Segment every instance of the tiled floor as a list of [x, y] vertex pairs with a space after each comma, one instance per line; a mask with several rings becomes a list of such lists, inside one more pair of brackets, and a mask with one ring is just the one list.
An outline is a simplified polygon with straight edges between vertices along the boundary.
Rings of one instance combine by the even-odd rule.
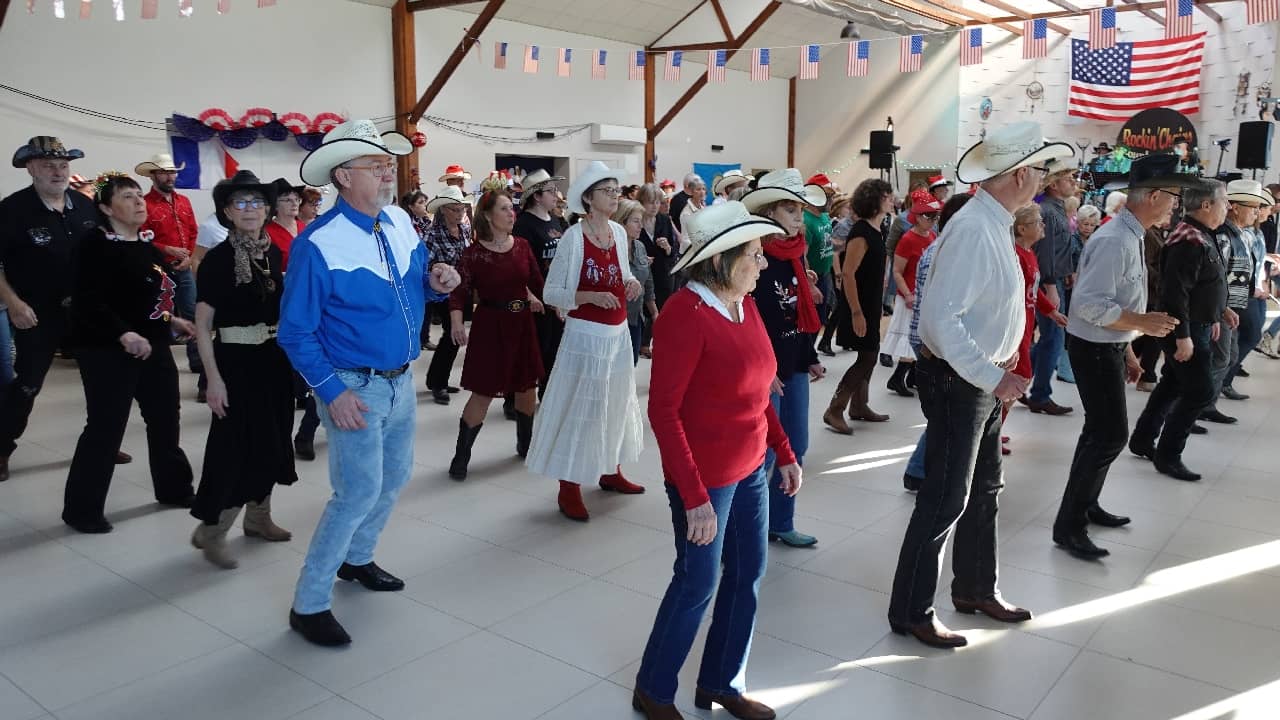
[[[345, 584], [335, 592], [335, 610], [356, 640], [337, 652], [311, 647], [287, 630], [286, 616], [300, 560], [328, 492], [323, 441], [320, 462], [300, 464], [301, 483], [276, 493], [277, 518], [296, 533], [290, 544], [266, 544], [232, 533], [240, 569], [216, 571], [188, 545], [191, 517], [152, 504], [142, 428], [136, 413], [124, 445], [140, 459], [118, 470], [108, 506], [116, 532], [92, 537], [70, 534], [58, 521], [63, 482], [83, 417], [79, 378], [70, 362], [57, 362], [0, 496], [0, 719], [150, 720], [224, 718], [335, 720], [633, 718], [628, 696], [648, 629], [671, 570], [670, 526], [653, 442], [628, 474], [651, 489], [637, 498], [586, 492], [594, 520], [574, 525], [556, 514], [554, 481], [528, 476], [513, 456], [514, 426], [495, 411], [480, 436], [469, 480], [457, 484], [446, 477], [460, 403], [444, 409], [421, 398], [415, 474], [379, 547], [378, 560], [409, 583], [404, 593], [375, 595]], [[1019, 407], [1007, 423], [1013, 442], [1000, 518], [1003, 590], [1010, 599], [1035, 609], [1038, 619], [1018, 629], [952, 612], [946, 602], [945, 570], [939, 617], [972, 637], [972, 647], [955, 653], [934, 651], [889, 633], [884, 614], [898, 546], [913, 500], [900, 490], [900, 474], [922, 424], [916, 401], [886, 396], [880, 369], [872, 403], [894, 419], [844, 438], [822, 430], [819, 419], [835, 378], [814, 386], [813, 433], [798, 525], [822, 540], [815, 550], [772, 548], [748, 679], [753, 692], [793, 720], [859, 718], [1204, 719], [1280, 718], [1280, 497], [1273, 432], [1280, 365], [1258, 357], [1248, 363], [1254, 376], [1237, 384], [1255, 399], [1222, 405], [1242, 421], [1191, 441], [1186, 463], [1207, 475], [1199, 484], [1173, 481], [1126, 453], [1115, 463], [1103, 501], [1108, 509], [1135, 517], [1132, 527], [1094, 533], [1113, 554], [1103, 562], [1083, 563], [1054, 548], [1048, 535], [1082, 417], [1037, 417]], [[190, 401], [195, 380], [186, 374], [184, 445], [198, 467], [209, 410]], [[680, 707], [690, 717], [727, 717], [692, 708], [698, 650], [681, 674]], [[1072, 386], [1058, 384], [1057, 400], [1078, 405]], [[844, 353], [828, 365], [836, 376], [853, 360]], [[1133, 417], [1148, 396], [1128, 390]], [[649, 367], [642, 362], [638, 382], [644, 395]]]

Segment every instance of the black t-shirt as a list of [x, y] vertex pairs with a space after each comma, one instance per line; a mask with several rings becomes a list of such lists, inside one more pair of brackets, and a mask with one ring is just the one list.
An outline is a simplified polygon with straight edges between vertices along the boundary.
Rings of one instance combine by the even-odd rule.
[[544, 276], [546, 275], [555, 256], [559, 240], [564, 232], [561, 220], [553, 216], [544, 221], [528, 211], [523, 211], [518, 216], [512, 232], [514, 236], [525, 239], [529, 244]]
[[239, 285], [235, 284], [234, 261], [235, 250], [231, 242], [224, 242], [208, 252], [199, 266], [197, 281], [197, 300], [215, 308], [213, 327], [249, 326], [259, 324], [275, 325], [279, 323], [280, 303], [283, 290], [283, 276], [280, 270], [282, 255], [274, 243], [267, 247], [264, 258], [257, 262], [269, 269], [266, 276], [254, 262], [250, 262], [251, 282]]
[[35, 309], [57, 306], [72, 295], [75, 259], [81, 239], [97, 226], [97, 212], [90, 200], [77, 193], [67, 192], [64, 211], [60, 213], [50, 210], [39, 197], [32, 185], [0, 201], [0, 263], [4, 268], [6, 279], [20, 298]]
[[798, 330], [798, 294], [801, 290], [791, 262], [769, 257], [767, 267], [762, 270], [752, 293], [771, 342], [778, 367], [778, 377], [785, 381], [795, 374], [806, 372], [810, 366], [819, 363], [812, 337]]
[[174, 302], [176, 286], [164, 268], [166, 260], [162, 252], [149, 242], [121, 240], [99, 228], [91, 231], [81, 240], [72, 296], [72, 328], [76, 344], [82, 346], [118, 346], [120, 336], [127, 332], [136, 332], [154, 343], [167, 344], [170, 337], [169, 320], [175, 311]]

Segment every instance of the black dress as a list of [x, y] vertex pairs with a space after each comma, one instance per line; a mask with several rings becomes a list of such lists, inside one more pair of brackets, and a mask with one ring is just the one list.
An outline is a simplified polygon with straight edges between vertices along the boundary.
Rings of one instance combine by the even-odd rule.
[[[883, 237], [879, 229], [860, 219], [854, 224], [849, 236], [850, 240], [860, 237], [866, 241], [866, 250], [859, 265], [854, 272], [860, 306], [866, 319], [867, 333], [861, 337], [851, 334], [848, 347], [859, 352], [878, 351], [880, 344], [880, 333], [881, 311], [886, 253]], [[838, 336], [837, 342], [842, 346], [846, 345]], [[841, 264], [849, 261], [847, 253]]]
[[[297, 480], [292, 443], [294, 404], [291, 364], [273, 337], [258, 345], [224, 343], [215, 338], [214, 351], [218, 369], [226, 387], [228, 405], [225, 418], [213, 417], [206, 442], [201, 481], [191, 515], [208, 523], [216, 523], [222, 510], [265, 500], [276, 484], [289, 485]], [[214, 330], [233, 326], [278, 325], [283, 285], [280, 250], [270, 245], [265, 253], [266, 275], [251, 261], [252, 282], [235, 284], [233, 244], [228, 240], [208, 252], [197, 273], [198, 300], [215, 308], [213, 323]]]
[[[651, 274], [654, 284], [655, 301], [658, 308], [662, 307], [675, 289], [671, 268], [679, 258], [672, 219], [669, 215], [659, 214], [655, 220], [654, 235], [650, 236], [647, 230], [642, 229], [640, 239], [653, 262], [651, 266]], [[670, 255], [656, 246], [656, 238], [666, 238], [673, 251]]]

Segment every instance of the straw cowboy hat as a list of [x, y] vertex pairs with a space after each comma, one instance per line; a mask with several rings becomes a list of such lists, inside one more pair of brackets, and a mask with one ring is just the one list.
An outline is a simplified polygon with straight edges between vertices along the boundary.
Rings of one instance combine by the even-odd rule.
[[441, 189], [437, 195], [428, 202], [427, 209], [428, 212], [434, 214], [442, 207], [455, 204], [465, 205], [469, 204], [465, 198], [460, 188], [456, 186], [446, 186]]
[[471, 174], [465, 171], [461, 165], [450, 165], [446, 167], [444, 174], [438, 178], [438, 182], [444, 183], [451, 179], [456, 179], [469, 180], [472, 178]]
[[277, 190], [274, 183], [263, 183], [251, 170], [240, 170], [231, 178], [218, 181], [212, 190], [212, 197], [218, 221], [225, 227], [232, 228], [232, 223], [223, 211], [231, 195], [238, 191], [247, 191], [261, 193], [265, 198], [268, 218], [277, 198]]
[[180, 166], [176, 165], [171, 154], [165, 153], [157, 153], [148, 160], [136, 165], [134, 169], [135, 174], [144, 177], [149, 177], [152, 172], [160, 171], [163, 172], [179, 172], [185, 168], [185, 163]]
[[765, 173], [756, 180], [756, 188], [742, 197], [741, 201], [749, 211], [754, 212], [760, 208], [777, 201], [794, 201], [816, 207], [820, 207], [826, 204], [827, 198], [825, 190], [817, 184], [804, 184], [799, 171], [793, 167]]
[[76, 160], [84, 158], [84, 153], [79, 149], [67, 149], [59, 138], [52, 136], [37, 136], [29, 139], [27, 144], [18, 148], [13, 156], [12, 165], [16, 168], [25, 168], [28, 161], [36, 159], [51, 159]]
[[567, 196], [568, 207], [571, 212], [581, 215], [586, 214], [587, 210], [583, 203], [582, 198], [586, 191], [599, 182], [610, 179], [621, 181], [622, 175], [621, 171], [608, 167], [601, 161], [593, 161], [584, 172], [581, 173], [571, 182]]
[[673, 273], [708, 259], [718, 254], [763, 236], [786, 233], [782, 227], [770, 219], [753, 215], [743, 203], [738, 201], [728, 201], [704, 208], [685, 222], [685, 235], [691, 244], [689, 249], [672, 268]]
[[331, 183], [330, 174], [334, 168], [353, 159], [369, 155], [402, 156], [410, 154], [414, 149], [410, 140], [402, 134], [394, 131], [379, 134], [373, 122], [367, 119], [352, 119], [337, 125], [324, 136], [322, 144], [305, 157], [300, 168], [301, 179], [306, 185], [323, 186]]
[[750, 182], [755, 177], [743, 173], [740, 169], [731, 169], [716, 178], [713, 184], [713, 194], [718, 195], [727, 192], [727, 186], [738, 183]]
[[1152, 154], [1132, 160], [1129, 176], [1128, 189], [1176, 187], [1182, 188], [1195, 186], [1200, 183], [1194, 176], [1178, 172], [1179, 158], [1172, 154]]
[[1238, 203], [1258, 203], [1269, 206], [1274, 204], [1274, 199], [1264, 190], [1262, 185], [1259, 181], [1242, 179], [1229, 182], [1226, 189], [1228, 201]]
[[521, 183], [522, 191], [526, 193], [531, 194], [540, 189], [540, 186], [556, 182], [564, 181], [566, 178], [559, 176], [552, 176], [545, 170], [539, 169], [523, 176]]
[[1049, 142], [1045, 140], [1040, 125], [1034, 122], [1019, 122], [998, 128], [988, 133], [984, 139], [968, 149], [960, 159], [956, 172], [957, 179], [966, 183], [979, 183], [1012, 172], [1023, 167], [1042, 165], [1052, 160], [1073, 156], [1075, 152], [1074, 146], [1061, 142]]

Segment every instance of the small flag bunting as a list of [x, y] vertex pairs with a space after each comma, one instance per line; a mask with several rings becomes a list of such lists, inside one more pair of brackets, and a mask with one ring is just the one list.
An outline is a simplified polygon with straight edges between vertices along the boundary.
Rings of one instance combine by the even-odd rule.
[[723, 50], [708, 50], [707, 71], [707, 82], [725, 82], [726, 76], [727, 53]]
[[1022, 59], [1029, 59], [1043, 58], [1047, 56], [1047, 19], [1031, 19], [1023, 21]]
[[79, 12], [79, 19], [84, 20], [91, 18], [92, 0], [81, 0]]
[[599, 80], [606, 80], [606, 71], [607, 51], [602, 49], [596, 49], [592, 55], [592, 79]]
[[1190, 35], [1194, 32], [1193, 17], [1193, 0], [1165, 0], [1165, 39], [1172, 39]]
[[505, 70], [507, 66], [507, 61], [508, 43], [504, 42], [495, 42], [494, 68], [500, 70]]
[[537, 74], [539, 67], [539, 47], [535, 45], [526, 45], [525, 49], [523, 67], [523, 72], [531, 74]]
[[647, 62], [646, 52], [643, 50], [635, 50], [629, 54], [629, 59], [628, 76], [630, 80], [643, 80]]
[[810, 44], [800, 47], [800, 60], [798, 77], [802, 80], [810, 80], [819, 78], [820, 55], [821, 46], [816, 44]]
[[869, 73], [869, 52], [870, 42], [865, 40], [853, 41], [848, 43], [848, 62], [847, 73], [849, 77], [866, 77]]
[[683, 51], [676, 50], [674, 51], [668, 51], [666, 55], [666, 65], [664, 73], [664, 79], [669, 82], [677, 82], [680, 80], [683, 55]]
[[[1108, 49], [1114, 47], [1116, 42], [1116, 13], [1114, 7], [1107, 7], [1090, 10], [1089, 39], [1089, 50], [1095, 50]], [[1280, 0], [1271, 0], [1279, 4]]]
[[982, 63], [983, 49], [982, 28], [977, 27], [962, 31], [962, 42], [960, 52], [960, 66], [966, 66], [978, 65]]
[[1280, 0], [1246, 0], [1246, 11], [1247, 23], [1251, 25], [1273, 22], [1280, 19]]
[[558, 52], [557, 73], [559, 77], [569, 78], [571, 75], [572, 50], [568, 48], [560, 48]]
[[923, 48], [923, 35], [918, 35], [900, 37], [900, 72], [918, 72], [921, 68]]
[[140, 15], [141, 19], [156, 19], [158, 16], [158, 4], [159, 0], [142, 0], [141, 12]]
[[766, 81], [770, 79], [770, 50], [766, 48], [752, 49], [750, 73], [750, 78], [752, 82]]

